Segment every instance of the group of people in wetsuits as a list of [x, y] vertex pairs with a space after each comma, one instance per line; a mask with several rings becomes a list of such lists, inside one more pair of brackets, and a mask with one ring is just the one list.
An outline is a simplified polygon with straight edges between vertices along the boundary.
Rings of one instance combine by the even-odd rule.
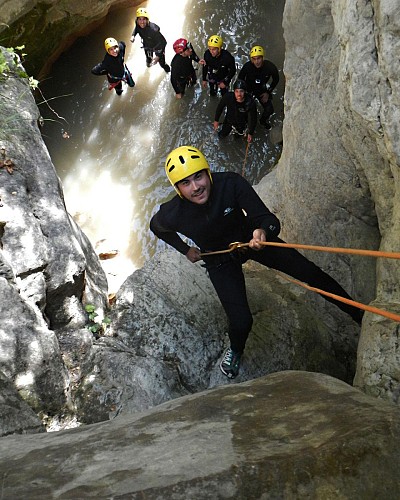
[[[233, 91], [228, 90], [236, 73], [236, 65], [235, 58], [228, 50], [223, 48], [223, 38], [219, 35], [212, 35], [207, 42], [207, 49], [200, 60], [191, 42], [184, 38], [177, 39], [173, 45], [175, 53], [170, 66], [165, 62], [165, 49], [167, 42], [158, 25], [150, 21], [148, 11], [144, 8], [138, 8], [136, 12], [136, 21], [130, 40], [133, 43], [137, 34], [141, 38], [145, 54], [147, 68], [158, 63], [166, 72], [171, 74], [171, 83], [177, 99], [181, 99], [185, 94], [186, 88], [195, 85], [197, 78], [194, 62], [202, 66], [202, 88], [208, 88], [211, 96], [222, 95], [216, 109], [213, 124], [215, 130], [219, 130], [221, 114], [226, 113], [218, 134], [221, 139], [233, 132], [247, 137], [247, 141], [251, 142], [256, 128], [258, 115], [256, 100], [261, 104], [262, 111], [259, 123], [268, 130], [271, 128], [270, 118], [273, 113], [272, 94], [279, 81], [279, 72], [275, 64], [265, 58], [264, 48], [257, 44], [250, 49], [250, 60], [243, 65], [233, 86]], [[118, 96], [123, 92], [122, 81], [132, 88], [136, 85], [125, 62], [126, 43], [110, 37], [105, 40], [106, 53], [104, 59], [91, 70], [94, 75], [106, 75], [109, 83], [109, 90], [114, 89]]]
[[[161, 205], [150, 221], [150, 229], [159, 238], [185, 256], [192, 264], [202, 260], [228, 319], [229, 346], [225, 350], [219, 365], [221, 372], [230, 379], [236, 378], [239, 372], [247, 340], [253, 324], [253, 318], [247, 298], [245, 281], [242, 266], [247, 260], [253, 260], [269, 268], [281, 271], [297, 279], [345, 300], [341, 301], [324, 296], [360, 324], [363, 312], [345, 301], [352, 298], [333, 278], [294, 249], [266, 246], [267, 242], [285, 244], [278, 236], [280, 231], [280, 220], [269, 210], [249, 183], [239, 174], [231, 172], [212, 172], [203, 153], [193, 145], [183, 145], [170, 152], [165, 163], [165, 172], [177, 195]], [[219, 118], [225, 109], [225, 118], [217, 135], [224, 138], [232, 131], [246, 136], [250, 143], [258, 120], [257, 99], [263, 109], [259, 122], [268, 130], [272, 127], [269, 120], [273, 112], [272, 93], [279, 81], [278, 68], [265, 58], [264, 48], [257, 44], [250, 49], [250, 60], [244, 64], [233, 84], [233, 91], [229, 90], [236, 71], [235, 58], [224, 48], [221, 36], [213, 34], [207, 41], [208, 48], [200, 60], [191, 43], [186, 38], [178, 38], [173, 45], [175, 54], [170, 67], [165, 61], [166, 40], [157, 25], [150, 22], [146, 9], [139, 7], [131, 41], [139, 34], [142, 39], [148, 68], [157, 62], [167, 73], [171, 73], [171, 83], [178, 100], [184, 96], [186, 88], [194, 84], [197, 79], [193, 62], [202, 66], [202, 88], [208, 88], [211, 96], [221, 95], [214, 115], [214, 129], [219, 130]], [[132, 88], [135, 84], [124, 60], [126, 44], [107, 37], [105, 41], [106, 55], [104, 60], [92, 69], [92, 74], [107, 75], [110, 90], [114, 89], [121, 96], [123, 80]], [[237, 250], [227, 253], [223, 251], [233, 242], [249, 242], [245, 250]]]

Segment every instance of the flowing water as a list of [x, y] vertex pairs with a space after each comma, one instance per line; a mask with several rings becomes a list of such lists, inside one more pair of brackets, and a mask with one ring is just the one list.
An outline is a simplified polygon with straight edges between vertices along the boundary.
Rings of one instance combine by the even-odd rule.
[[[272, 120], [273, 128], [269, 133], [257, 126], [255, 138], [247, 151], [243, 138], [230, 136], [221, 142], [213, 131], [212, 123], [218, 97], [211, 97], [197, 82], [180, 101], [176, 99], [168, 76], [158, 65], [147, 69], [139, 36], [132, 45], [129, 40], [134, 24], [136, 7], [110, 13], [103, 23], [87, 36], [79, 38], [55, 63], [50, 74], [40, 86], [44, 96], [51, 101], [38, 106], [45, 120], [43, 136], [63, 186], [67, 210], [82, 228], [98, 251], [118, 250], [118, 257], [103, 262], [109, 281], [111, 291], [115, 291], [124, 279], [154, 254], [164, 244], [156, 239], [148, 229], [149, 220], [161, 203], [169, 199], [174, 191], [167, 181], [164, 171], [164, 160], [172, 149], [186, 143], [202, 149], [214, 171], [232, 170], [243, 174], [252, 183], [257, 183], [277, 163], [281, 150], [281, 128], [283, 117], [284, 78], [283, 74], [284, 48], [282, 22], [284, 0], [175, 0], [167, 3], [163, 0], [149, 0], [146, 5], [152, 21], [159, 25], [167, 40], [166, 59], [169, 64], [174, 54], [172, 47], [174, 40], [183, 36], [191, 41], [198, 55], [203, 56], [209, 35], [219, 34], [224, 38], [224, 45], [234, 56], [239, 69], [248, 59], [251, 46], [257, 44], [264, 46], [267, 58], [274, 62], [279, 69], [281, 80], [276, 90], [274, 100], [275, 114]], [[136, 83], [134, 90], [125, 86], [121, 98], [109, 90], [105, 77], [94, 77], [89, 70], [104, 57], [103, 41], [108, 36], [127, 43], [126, 61]], [[201, 81], [201, 68], [196, 72]]]

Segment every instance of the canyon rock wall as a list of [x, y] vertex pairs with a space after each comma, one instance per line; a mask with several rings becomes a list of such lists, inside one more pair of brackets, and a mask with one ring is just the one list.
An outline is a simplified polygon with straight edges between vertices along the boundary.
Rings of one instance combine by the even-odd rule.
[[[294, 242], [343, 247], [399, 251], [400, 219], [400, 141], [399, 128], [400, 98], [400, 40], [399, 36], [400, 4], [389, 0], [373, 1], [356, 1], [335, 0], [298, 2], [287, 0], [284, 14], [284, 32], [286, 47], [285, 67], [285, 118], [283, 130], [284, 148], [278, 167], [258, 185], [258, 190], [269, 206], [282, 216], [284, 237]], [[326, 254], [312, 256], [323, 268], [339, 279], [356, 299], [396, 313], [400, 312], [400, 265], [398, 260]], [[359, 345], [356, 384], [368, 392], [397, 400], [399, 388], [397, 337], [400, 323], [367, 313], [364, 318], [361, 340]]]

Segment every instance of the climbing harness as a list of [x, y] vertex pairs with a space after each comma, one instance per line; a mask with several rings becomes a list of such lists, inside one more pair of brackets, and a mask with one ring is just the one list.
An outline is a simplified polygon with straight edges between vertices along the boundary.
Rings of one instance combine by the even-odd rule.
[[114, 80], [118, 80], [115, 82], [110, 82], [109, 81], [108, 90], [113, 90], [121, 81], [126, 82], [128, 86], [133, 88], [135, 85], [132, 75], [126, 64], [124, 62], [124, 74], [122, 78], [117, 77], [112, 75], [108, 73], [108, 77]]
[[[359, 255], [374, 257], [378, 257], [394, 259], [400, 259], [400, 252], [390, 252], [356, 249], [333, 247], [325, 247], [321, 246], [297, 244], [273, 242], [259, 242], [263, 246], [271, 246], [321, 251], [333, 253], [339, 253]], [[278, 275], [285, 279], [306, 289], [332, 298], [336, 300], [353, 306], [360, 309], [380, 315], [398, 322], [400, 322], [400, 315], [354, 301], [311, 286], [293, 279], [287, 276], [277, 272]], [[229, 253], [238, 250], [244, 250], [249, 247], [249, 243], [234, 242], [229, 245], [228, 249], [223, 250], [200, 253], [200, 257], [212, 255], [223, 254]]]

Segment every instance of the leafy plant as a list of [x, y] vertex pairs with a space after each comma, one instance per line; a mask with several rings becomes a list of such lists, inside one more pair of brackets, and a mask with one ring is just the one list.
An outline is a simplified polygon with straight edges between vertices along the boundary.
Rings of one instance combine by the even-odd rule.
[[111, 322], [111, 321], [108, 317], [104, 317], [101, 322], [95, 320], [98, 316], [95, 306], [91, 304], [87, 304], [85, 307], [85, 310], [88, 314], [89, 323], [86, 327], [98, 338], [100, 335], [105, 333], [106, 329]]
[[21, 65], [21, 59], [23, 60], [26, 54], [22, 50], [26, 47], [23, 45], [20, 46], [6, 48], [7, 53], [11, 54], [11, 58], [13, 63], [13, 67], [11, 67], [9, 62], [6, 57], [4, 53], [0, 51], [0, 79], [6, 79], [13, 71], [19, 78], [27, 78], [29, 85], [32, 90], [36, 89], [39, 83], [37, 80], [27, 74]]

